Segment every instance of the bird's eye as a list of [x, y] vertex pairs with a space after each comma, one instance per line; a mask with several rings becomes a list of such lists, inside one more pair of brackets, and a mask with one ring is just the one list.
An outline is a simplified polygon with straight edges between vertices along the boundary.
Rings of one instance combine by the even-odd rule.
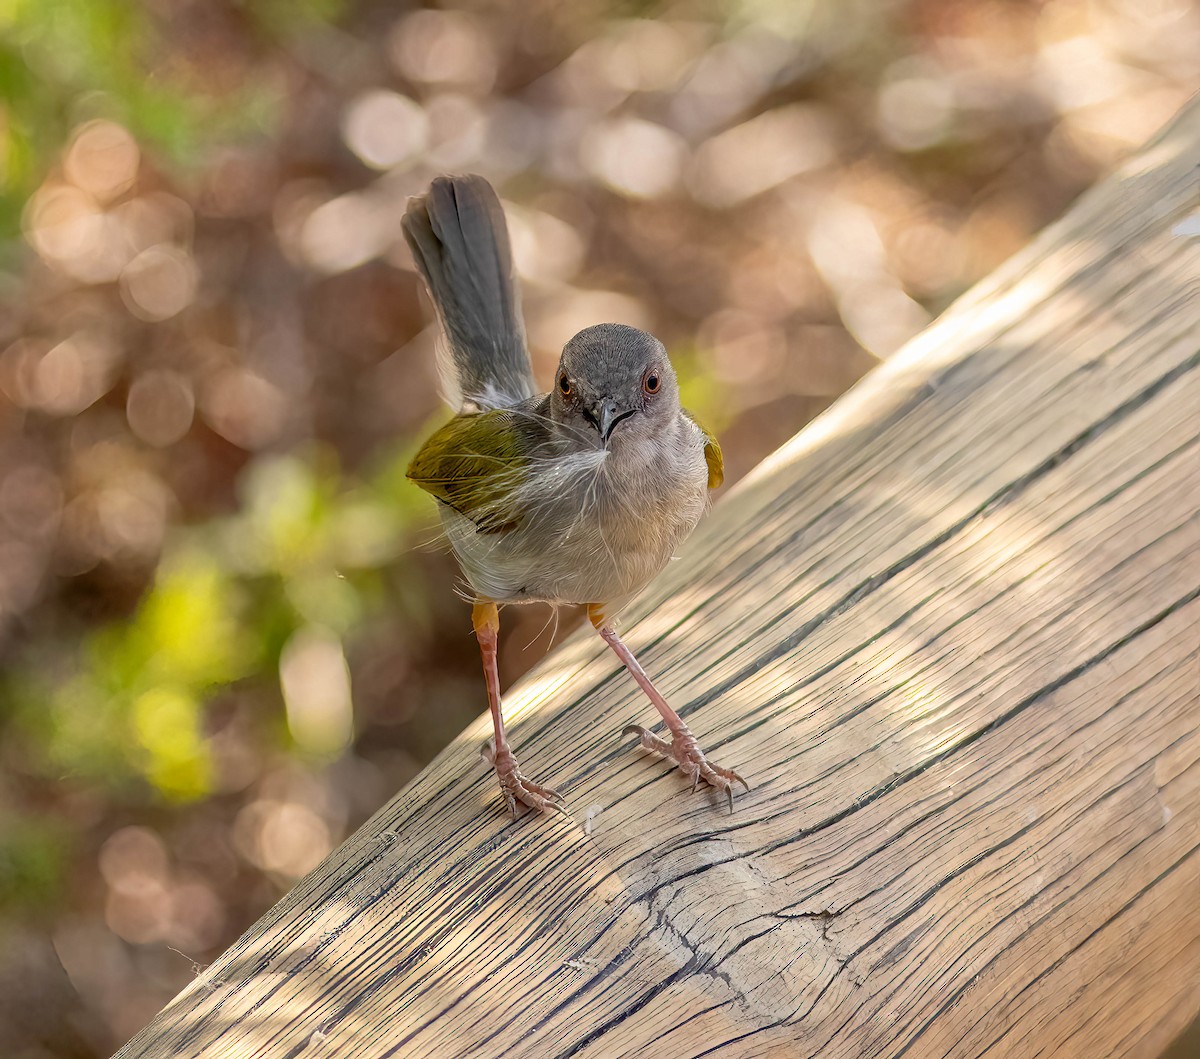
[[647, 394], [654, 394], [658, 392], [661, 384], [659, 375], [655, 372], [651, 372], [645, 379], [643, 385], [644, 389]]
[[562, 395], [567, 396], [571, 394], [572, 390], [570, 382], [566, 373], [564, 373], [559, 376], [558, 385]]

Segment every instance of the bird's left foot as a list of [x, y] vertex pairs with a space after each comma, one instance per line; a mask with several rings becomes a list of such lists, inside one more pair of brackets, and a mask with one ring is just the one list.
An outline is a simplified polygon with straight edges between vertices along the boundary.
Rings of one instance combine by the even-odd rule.
[[682, 772], [691, 778], [693, 792], [697, 789], [701, 780], [713, 787], [725, 791], [728, 796], [730, 811], [733, 811], [733, 782], [739, 783], [748, 791], [752, 788], [738, 773], [708, 761], [703, 751], [686, 725], [671, 729], [672, 740], [668, 741], [654, 734], [643, 726], [632, 724], [623, 729], [622, 735], [637, 734], [641, 746], [674, 761]]

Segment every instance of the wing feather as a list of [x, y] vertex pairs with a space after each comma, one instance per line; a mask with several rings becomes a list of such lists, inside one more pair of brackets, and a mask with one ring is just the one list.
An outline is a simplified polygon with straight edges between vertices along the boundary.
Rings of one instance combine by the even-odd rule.
[[544, 428], [537, 419], [510, 409], [496, 409], [479, 413], [456, 416], [431, 436], [416, 455], [407, 470], [407, 477], [424, 490], [476, 523], [481, 533], [504, 532], [516, 527], [523, 517], [517, 497], [535, 454], [543, 440]]
[[709, 490], [718, 488], [723, 482], [724, 478], [722, 450], [718, 440], [712, 432], [696, 419], [694, 415], [685, 409], [684, 413], [691, 422], [701, 431], [706, 441], [704, 448], [704, 455], [708, 472], [708, 479], [707, 486]]

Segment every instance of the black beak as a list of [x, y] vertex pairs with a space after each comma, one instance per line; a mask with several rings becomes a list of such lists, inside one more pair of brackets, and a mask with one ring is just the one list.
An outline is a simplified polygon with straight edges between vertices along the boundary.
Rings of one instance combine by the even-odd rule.
[[635, 408], [620, 413], [617, 403], [612, 400], [604, 400], [594, 412], [589, 415], [601, 436], [602, 440], [607, 443], [613, 431], [619, 422], [634, 414]]

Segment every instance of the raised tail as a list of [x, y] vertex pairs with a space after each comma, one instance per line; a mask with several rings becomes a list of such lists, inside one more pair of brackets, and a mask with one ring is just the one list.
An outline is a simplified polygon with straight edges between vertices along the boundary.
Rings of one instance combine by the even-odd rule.
[[449, 343], [449, 363], [443, 364], [443, 380], [449, 400], [458, 407], [480, 409], [510, 406], [536, 393], [514, 278], [510, 245], [504, 216], [498, 197], [489, 183], [479, 175], [437, 177], [425, 195], [411, 199], [402, 222], [403, 232], [433, 300]]

